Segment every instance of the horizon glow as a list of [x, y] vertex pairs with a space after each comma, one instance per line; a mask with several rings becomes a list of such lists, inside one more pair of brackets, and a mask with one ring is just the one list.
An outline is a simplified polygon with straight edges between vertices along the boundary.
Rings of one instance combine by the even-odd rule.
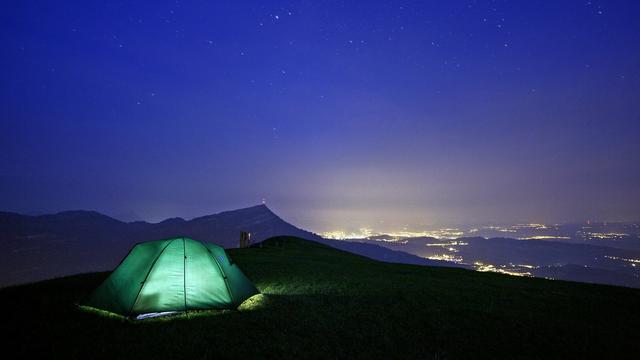
[[123, 220], [159, 221], [171, 217], [189, 218], [258, 204], [264, 200], [276, 213], [297, 226], [317, 232], [359, 233], [361, 227], [377, 232], [427, 232], [471, 224], [562, 223], [587, 221], [640, 221], [640, 39], [640, 2], [630, 1], [505, 2], [501, 1], [404, 2], [393, 1], [288, 3], [279, 1], [181, 4], [171, 1], [108, 3], [19, 1], [8, 3], [0, 17], [3, 49], [0, 90], [0, 211], [44, 213], [76, 209], [96, 210]]

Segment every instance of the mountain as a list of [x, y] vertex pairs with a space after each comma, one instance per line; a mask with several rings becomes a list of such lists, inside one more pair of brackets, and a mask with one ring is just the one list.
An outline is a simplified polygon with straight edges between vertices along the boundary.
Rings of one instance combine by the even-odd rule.
[[82, 272], [110, 270], [115, 267], [135, 243], [171, 237], [184, 236], [207, 242], [212, 242], [227, 248], [237, 247], [241, 230], [251, 232], [253, 244], [278, 235], [294, 236], [314, 241], [382, 261], [435, 266], [456, 266], [446, 262], [428, 260], [415, 255], [382, 247], [375, 244], [354, 243], [324, 239], [316, 234], [300, 229], [284, 221], [263, 204], [252, 207], [189, 219], [172, 218], [156, 223], [139, 221], [126, 223], [94, 211], [68, 211], [49, 215], [31, 216], [5, 212], [0, 212], [0, 286], [39, 280]]

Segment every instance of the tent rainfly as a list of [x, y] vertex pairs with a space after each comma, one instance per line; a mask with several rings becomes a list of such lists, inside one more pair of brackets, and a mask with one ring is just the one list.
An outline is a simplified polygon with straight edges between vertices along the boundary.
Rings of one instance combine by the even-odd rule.
[[127, 316], [162, 312], [213, 309], [235, 309], [246, 299], [258, 293], [257, 289], [235, 264], [230, 259], [222, 248], [216, 245], [181, 237], [136, 244], [109, 277], [80, 304]]

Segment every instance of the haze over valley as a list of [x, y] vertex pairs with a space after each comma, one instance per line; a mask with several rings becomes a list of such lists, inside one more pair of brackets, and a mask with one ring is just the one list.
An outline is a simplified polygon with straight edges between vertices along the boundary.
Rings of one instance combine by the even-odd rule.
[[179, 236], [189, 236], [231, 248], [237, 247], [240, 231], [250, 231], [254, 243], [279, 235], [289, 235], [319, 242], [347, 251], [383, 261], [421, 265], [459, 267], [480, 271], [488, 271], [518, 276], [529, 276], [636, 287], [640, 287], [640, 253], [639, 226], [635, 223], [536, 224], [491, 225], [380, 234], [364, 228], [360, 234], [333, 232], [318, 234], [301, 229], [283, 220], [264, 204], [252, 207], [189, 219], [171, 218], [157, 223], [137, 222], [123, 222], [96, 212], [86, 211], [71, 211], [48, 215], [31, 216], [12, 213], [0, 213], [0, 286], [39, 280], [81, 272], [109, 270], [115, 266], [133, 244], [142, 241]]

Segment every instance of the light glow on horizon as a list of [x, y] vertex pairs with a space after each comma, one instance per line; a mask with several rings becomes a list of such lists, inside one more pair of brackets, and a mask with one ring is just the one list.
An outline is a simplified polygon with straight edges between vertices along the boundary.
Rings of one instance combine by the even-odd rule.
[[571, 239], [571, 237], [565, 236], [561, 236], [543, 235], [535, 235], [537, 236], [519, 237], [518, 240], [539, 240], [558, 239], [567, 240]]
[[[527, 277], [532, 277], [533, 275], [529, 272], [518, 272], [508, 268], [504, 264], [498, 267], [491, 264], [486, 264], [478, 261], [474, 262], [475, 270], [481, 272], [493, 272], [510, 275], [514, 276]], [[529, 265], [516, 265], [518, 266], [528, 268], [536, 268]]]
[[640, 259], [631, 259], [613, 256], [611, 256], [605, 255], [604, 257], [609, 259], [622, 261], [631, 263], [635, 268], [636, 264], [640, 264]]
[[325, 238], [342, 240], [349, 239], [368, 239], [372, 237], [385, 235], [389, 237], [389, 239], [369, 239], [371, 240], [389, 242], [399, 242], [407, 238], [412, 238], [427, 237], [439, 239], [456, 239], [465, 236], [465, 231], [455, 228], [447, 228], [435, 230], [421, 231], [410, 231], [406, 230], [386, 232], [375, 232], [371, 229], [367, 228], [360, 228], [358, 232], [350, 232], [339, 230], [323, 232], [319, 234]]
[[463, 258], [458, 256], [446, 254], [439, 254], [435, 255], [432, 255], [426, 256], [423, 258], [431, 260], [447, 261], [457, 263], [461, 263], [463, 262]]

